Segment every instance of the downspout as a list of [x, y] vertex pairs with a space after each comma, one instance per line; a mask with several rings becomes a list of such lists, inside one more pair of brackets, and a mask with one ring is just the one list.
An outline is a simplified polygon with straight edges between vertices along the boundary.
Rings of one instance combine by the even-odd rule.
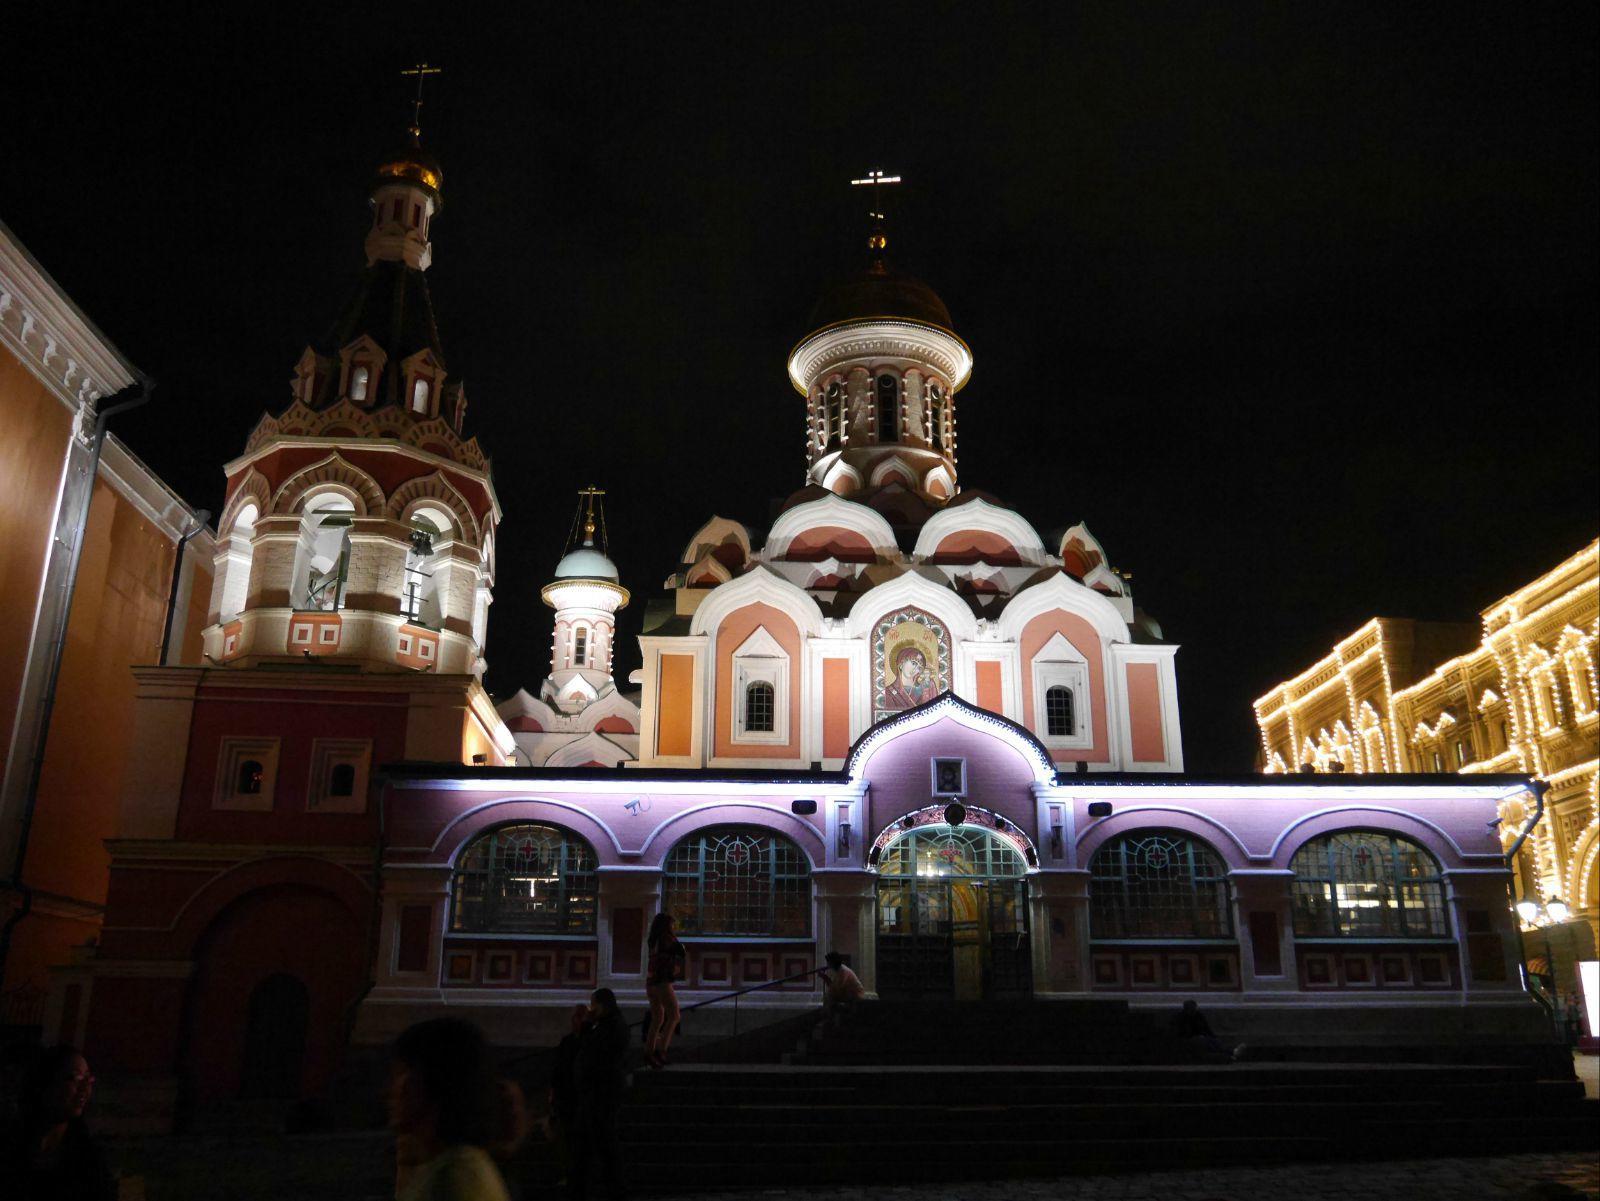
[[1507, 889], [1512, 913], [1515, 917], [1518, 942], [1519, 964], [1525, 991], [1545, 1009], [1553, 1023], [1554, 1013], [1537, 993], [1528, 987], [1526, 966], [1527, 956], [1521, 918], [1516, 909], [1516, 877], [1515, 858], [1531, 832], [1542, 818], [1544, 810], [1544, 795], [1548, 788], [1548, 783], [1541, 780], [1529, 780], [1529, 790], [1535, 798], [1535, 813], [1519, 833], [1504, 857], [1510, 874], [1507, 881]]
[[108, 422], [113, 416], [147, 403], [155, 381], [140, 375], [135, 383], [108, 398], [112, 403], [98, 408], [92, 435], [87, 470], [89, 479], [88, 492], [72, 536], [63, 604], [52, 640], [50, 666], [37, 724], [39, 732], [29, 775], [15, 856], [3, 887], [21, 894], [21, 903], [0, 931], [0, 981], [3, 981], [14, 930], [31, 912], [33, 892], [22, 880], [26, 851], [45, 761], [46, 748], [58, 686], [83, 545]]
[[209, 511], [202, 509], [193, 513], [195, 526], [182, 535], [178, 541], [174, 567], [169, 587], [166, 617], [163, 629], [163, 635], [157, 660], [157, 666], [166, 666], [175, 616], [176, 606], [186, 545], [195, 536], [203, 531], [210, 516]]

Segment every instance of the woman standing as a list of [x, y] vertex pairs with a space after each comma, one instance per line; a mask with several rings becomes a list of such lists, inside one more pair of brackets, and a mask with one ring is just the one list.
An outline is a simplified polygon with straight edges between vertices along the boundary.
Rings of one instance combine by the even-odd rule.
[[687, 954], [674, 932], [674, 919], [669, 913], [661, 912], [656, 915], [650, 928], [647, 941], [648, 951], [646, 989], [650, 1005], [650, 1023], [646, 1043], [647, 1060], [657, 1069], [666, 1066], [668, 1048], [680, 1022], [680, 1010], [673, 985]]

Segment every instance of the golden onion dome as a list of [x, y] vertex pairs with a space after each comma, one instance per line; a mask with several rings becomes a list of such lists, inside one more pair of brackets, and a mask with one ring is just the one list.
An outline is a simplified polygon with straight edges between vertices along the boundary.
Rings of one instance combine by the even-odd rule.
[[375, 173], [377, 183], [403, 182], [424, 188], [432, 194], [436, 209], [442, 209], [442, 192], [443, 170], [437, 158], [421, 147], [419, 131], [413, 126], [408, 145], [382, 158], [377, 166]]

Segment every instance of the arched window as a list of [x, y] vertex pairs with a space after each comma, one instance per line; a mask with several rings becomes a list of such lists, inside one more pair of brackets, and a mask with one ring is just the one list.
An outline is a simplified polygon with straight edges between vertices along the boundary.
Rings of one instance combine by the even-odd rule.
[[843, 390], [839, 381], [833, 381], [827, 386], [824, 418], [825, 432], [825, 443], [828, 449], [836, 448], [841, 443], [844, 420], [843, 405]]
[[932, 449], [942, 451], [944, 444], [944, 394], [940, 385], [934, 383], [930, 388], [930, 438]]
[[749, 732], [773, 732], [775, 722], [775, 691], [771, 682], [757, 681], [749, 685], [746, 690], [744, 731]]
[[1205, 843], [1177, 831], [1137, 831], [1112, 840], [1097, 850], [1091, 861], [1090, 921], [1092, 938], [1227, 938], [1232, 936], [1231, 899], [1225, 864], [1217, 853]]
[[1442, 937], [1448, 933], [1439, 865], [1425, 849], [1410, 840], [1383, 831], [1348, 831], [1314, 838], [1298, 849], [1290, 864], [1294, 874], [1294, 926], [1297, 937], [1351, 937], [1355, 938]]
[[1068, 687], [1059, 685], [1048, 688], [1045, 695], [1046, 725], [1048, 736], [1069, 736], [1075, 733], [1075, 710], [1073, 693]]
[[573, 665], [578, 666], [587, 666], [588, 660], [588, 627], [580, 626], [575, 629], [573, 639]]
[[235, 791], [235, 795], [259, 795], [262, 790], [264, 775], [263, 763], [254, 759], [245, 759], [239, 763]]
[[369, 386], [370, 374], [369, 368], [363, 364], [352, 367], [350, 382], [350, 399], [357, 401], [363, 401], [367, 399]]
[[796, 844], [767, 830], [749, 827], [724, 827], [700, 832], [677, 844], [668, 855], [664, 865], [664, 909], [676, 917], [680, 932], [691, 935], [795, 937], [809, 936], [811, 928], [810, 865]]
[[891, 373], [877, 376], [876, 387], [878, 418], [878, 442], [883, 443], [899, 442], [900, 431], [899, 381]]
[[414, 383], [412, 393], [412, 412], [424, 415], [428, 410], [428, 405], [430, 389], [427, 380], [418, 379]]
[[517, 824], [498, 828], [473, 841], [460, 855], [452, 883], [452, 932], [546, 934], [594, 934], [596, 927], [597, 901], [597, 858], [588, 843], [567, 831], [543, 824]]

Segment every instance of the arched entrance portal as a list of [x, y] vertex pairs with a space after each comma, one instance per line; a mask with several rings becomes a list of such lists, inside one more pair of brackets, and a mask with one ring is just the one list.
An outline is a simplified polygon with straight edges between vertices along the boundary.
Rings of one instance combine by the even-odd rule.
[[937, 820], [917, 824], [928, 815], [912, 815], [884, 832], [875, 851], [877, 870], [876, 982], [879, 995], [885, 998], [951, 998], [959, 1000], [1028, 996], [1031, 992], [1031, 962], [1025, 858], [1016, 844], [990, 829], [963, 821], [953, 825], [937, 810]]

